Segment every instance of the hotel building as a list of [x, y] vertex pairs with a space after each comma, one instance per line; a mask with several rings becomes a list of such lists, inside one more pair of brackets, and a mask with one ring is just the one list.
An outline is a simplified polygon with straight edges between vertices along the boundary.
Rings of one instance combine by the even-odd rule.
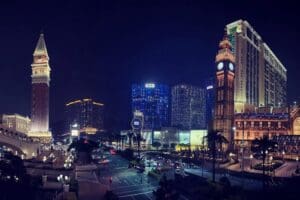
[[285, 67], [273, 52], [269, 46], [263, 41], [261, 37], [247, 21], [242, 20], [238, 20], [227, 25], [226, 28], [229, 39], [232, 45], [232, 50], [236, 58], [235, 81], [235, 89], [234, 93], [235, 103], [235, 112], [244, 112], [249, 109], [247, 108], [265, 106], [286, 106], [287, 101], [286, 97], [287, 81], [287, 71]]

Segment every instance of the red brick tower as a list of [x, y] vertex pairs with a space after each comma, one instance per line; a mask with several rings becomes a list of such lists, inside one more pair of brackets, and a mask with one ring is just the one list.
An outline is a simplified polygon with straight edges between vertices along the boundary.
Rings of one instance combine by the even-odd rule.
[[33, 63], [31, 64], [32, 70], [32, 100], [31, 104], [32, 108], [31, 113], [31, 131], [29, 132], [29, 136], [40, 139], [41, 142], [51, 142], [51, 133], [49, 130], [49, 97], [50, 75], [49, 57], [48, 55], [43, 33], [41, 33], [38, 41], [37, 45], [33, 54]]

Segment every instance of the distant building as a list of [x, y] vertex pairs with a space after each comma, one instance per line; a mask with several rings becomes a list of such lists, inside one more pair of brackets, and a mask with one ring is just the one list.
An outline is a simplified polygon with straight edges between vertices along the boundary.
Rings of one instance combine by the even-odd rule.
[[104, 129], [103, 115], [104, 109], [104, 104], [95, 101], [91, 99], [84, 99], [80, 100], [77, 100], [67, 103], [65, 109], [66, 107], [67, 126], [70, 128], [74, 126], [78, 125], [80, 129], [80, 132], [83, 132], [89, 134], [94, 134], [99, 131], [103, 131]]
[[215, 97], [215, 92], [214, 79], [210, 79], [208, 80], [207, 80], [205, 85], [206, 93], [206, 121], [208, 129], [212, 127], [209, 126], [212, 126], [214, 115]]
[[151, 130], [160, 128], [168, 125], [169, 115], [168, 116], [169, 108], [169, 87], [163, 84], [145, 83], [147, 84], [133, 84], [132, 87], [131, 99], [132, 107], [132, 113], [137, 110], [142, 112], [144, 117], [144, 124], [143, 129], [149, 129]]
[[23, 133], [27, 135], [30, 130], [30, 125], [31, 121], [29, 117], [25, 117], [18, 114], [6, 115], [8, 114], [3, 114], [2, 117], [2, 124], [7, 127], [17, 132]]
[[286, 105], [287, 101], [286, 97], [287, 85], [287, 71], [285, 67], [272, 51], [268, 45], [263, 41], [261, 37], [247, 21], [242, 20], [238, 20], [227, 25], [226, 27], [232, 47], [233, 53], [236, 59], [235, 86], [235, 112], [244, 112], [248, 105], [259, 106], [277, 106]]
[[191, 129], [202, 129], [207, 127], [206, 120], [206, 94], [204, 89], [197, 87], [185, 84], [179, 84], [172, 87], [171, 108], [171, 125], [178, 128], [190, 130]]

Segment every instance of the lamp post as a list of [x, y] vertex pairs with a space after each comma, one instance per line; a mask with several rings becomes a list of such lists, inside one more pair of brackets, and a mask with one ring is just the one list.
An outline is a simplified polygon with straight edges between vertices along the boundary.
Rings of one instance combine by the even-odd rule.
[[204, 140], [205, 140], [203, 135], [202, 140], [202, 149], [201, 147], [202, 153], [202, 176], [203, 178], [204, 170], [204, 151], [205, 153]]
[[284, 163], [284, 158], [285, 152], [283, 149], [282, 154], [282, 160]]
[[299, 167], [299, 157], [297, 155], [296, 159], [297, 163], [297, 170]]
[[253, 155], [251, 153], [249, 159], [250, 157], [250, 169], [252, 169], [252, 165]]
[[271, 171], [273, 167], [272, 163], [273, 157], [271, 156], [269, 157], [270, 163], [270, 169], [269, 167], [270, 171], [269, 169], [271, 175]]
[[62, 185], [64, 192], [68, 192], [69, 190], [69, 185], [66, 183], [69, 183], [70, 178], [68, 176], [64, 176], [61, 174], [57, 177], [58, 183], [59, 181]]
[[241, 148], [242, 158], [241, 169], [243, 173], [244, 170], [244, 131], [245, 121], [243, 121], [242, 124], [242, 141]]

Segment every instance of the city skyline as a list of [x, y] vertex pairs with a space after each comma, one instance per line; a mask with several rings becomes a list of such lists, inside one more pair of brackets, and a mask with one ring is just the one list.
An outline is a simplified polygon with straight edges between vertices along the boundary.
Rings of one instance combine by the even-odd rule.
[[[201, 86], [204, 78], [212, 76], [215, 68], [213, 63], [217, 44], [227, 24], [239, 19], [247, 20], [260, 34], [287, 68], [289, 81], [288, 90], [289, 102], [297, 98], [296, 90], [297, 76], [296, 51], [297, 42], [289, 44], [294, 32], [300, 27], [288, 19], [292, 20], [293, 11], [284, 15], [289, 23], [295, 26], [282, 24], [284, 19], [272, 18], [276, 15], [262, 20], [262, 11], [267, 3], [262, 3], [262, 9], [257, 11], [259, 20], [257, 20], [247, 12], [242, 16], [243, 9], [227, 14], [226, 9], [236, 10], [236, 6], [230, 9], [224, 5], [214, 8], [213, 3], [208, 5], [190, 4], [181, 7], [175, 3], [171, 6], [165, 5], [160, 7], [153, 4], [124, 5], [120, 2], [120, 7], [107, 3], [99, 4], [94, 7], [104, 10], [106, 14], [96, 12], [92, 7], [82, 6], [77, 3], [64, 3], [58, 11], [57, 17], [51, 18], [54, 5], [48, 4], [45, 12], [32, 13], [19, 22], [25, 11], [38, 9], [40, 5], [26, 4], [23, 11], [2, 23], [4, 40], [0, 49], [3, 58], [0, 62], [1, 73], [6, 75], [2, 80], [1, 89], [4, 93], [0, 109], [1, 113], [19, 113], [25, 115], [30, 115], [30, 74], [31, 54], [41, 29], [44, 31], [49, 53], [51, 55], [52, 81], [50, 100], [50, 117], [52, 123], [58, 120], [64, 104], [75, 97], [91, 97], [97, 99], [106, 104], [109, 111], [116, 111], [123, 121], [117, 123], [129, 126], [128, 120], [131, 114], [130, 109], [130, 85], [135, 82], [145, 82], [149, 81], [166, 83], [171, 86], [182, 82]], [[216, 19], [205, 20], [200, 17], [210, 12], [207, 11], [201, 14], [197, 13], [207, 7], [211, 10], [216, 9], [216, 13], [221, 12], [221, 18], [216, 15]], [[6, 8], [1, 14], [6, 17], [16, 13], [18, 9], [9, 14], [10, 9], [14, 6], [7, 4], [0, 7]], [[146, 18], [142, 20], [136, 19], [136, 13]], [[288, 36], [281, 39], [283, 30]], [[126, 6], [127, 12], [121, 10], [122, 6]], [[100, 17], [99, 23], [92, 24], [97, 21], [97, 17]], [[69, 23], [67, 27], [63, 27], [65, 22]], [[122, 35], [116, 33], [123, 29]], [[68, 14], [62, 14], [65, 8]], [[136, 22], [128, 24], [127, 20]], [[279, 9], [279, 5], [275, 4], [275, 8]], [[276, 20], [273, 24], [270, 19]], [[80, 16], [85, 14], [91, 11], [88, 15]], [[11, 48], [19, 45], [17, 49]], [[73, 10], [67, 10], [70, 6]], [[85, 31], [79, 29], [85, 27]], [[134, 33], [128, 36], [129, 32]], [[41, 18], [36, 18], [37, 14]], [[122, 21], [122, 16], [126, 18]], [[77, 58], [78, 54], [82, 58]]]

